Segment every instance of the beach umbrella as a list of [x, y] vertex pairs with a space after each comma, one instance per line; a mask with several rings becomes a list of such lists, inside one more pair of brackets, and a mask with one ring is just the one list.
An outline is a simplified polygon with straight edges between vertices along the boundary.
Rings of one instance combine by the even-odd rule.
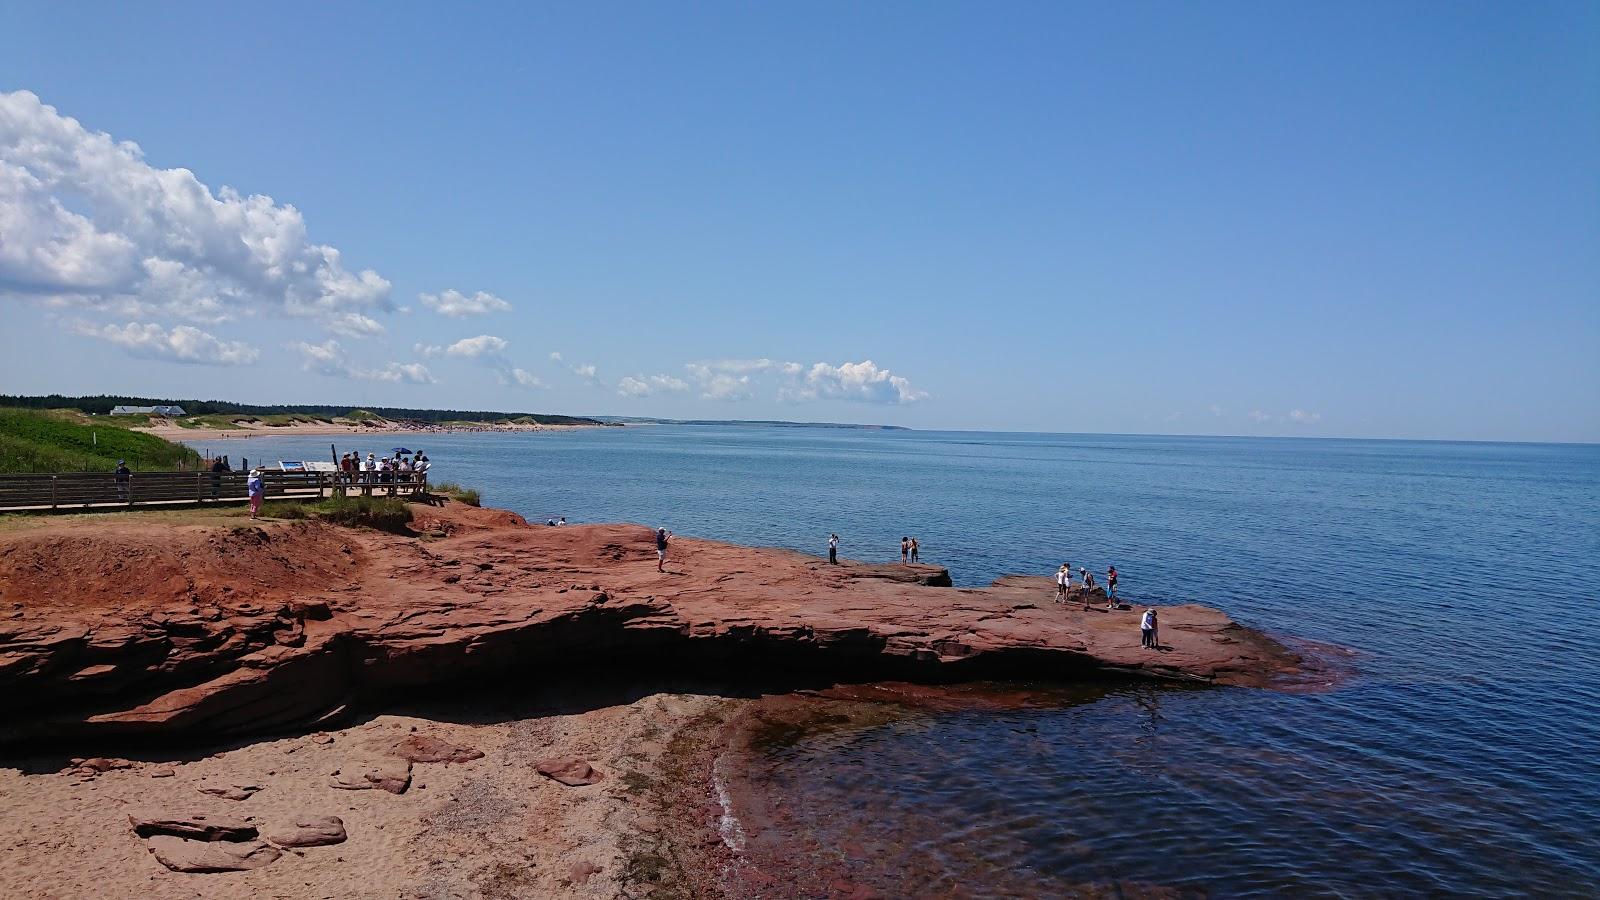
[[401, 447], [393, 448], [389, 451], [393, 454], [402, 455], [409, 455], [413, 452], [408, 449]]

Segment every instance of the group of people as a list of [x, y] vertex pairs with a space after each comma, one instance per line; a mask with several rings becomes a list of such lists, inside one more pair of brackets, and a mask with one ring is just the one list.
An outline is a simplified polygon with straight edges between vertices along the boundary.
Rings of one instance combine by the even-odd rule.
[[[1056, 603], [1065, 603], [1069, 594], [1074, 590], [1073, 570], [1069, 561], [1061, 565], [1056, 574]], [[1090, 599], [1094, 590], [1097, 586], [1094, 574], [1085, 567], [1080, 566], [1078, 570], [1085, 610], [1090, 608]], [[1119, 605], [1117, 597], [1118, 574], [1115, 565], [1107, 567], [1106, 579], [1107, 609], [1115, 609]]]
[[394, 484], [425, 480], [432, 463], [424, 452], [418, 451], [412, 458], [400, 453], [380, 458], [370, 451], [364, 459], [359, 452], [347, 452], [340, 458], [339, 465], [341, 475], [347, 484]]
[[901, 558], [902, 564], [918, 563], [919, 559], [920, 544], [917, 538], [903, 536], [901, 543]]
[[[919, 562], [920, 542], [916, 537], [903, 536], [901, 542], [901, 564], [910, 564]], [[838, 552], [840, 541], [838, 533], [830, 533], [827, 543], [828, 551], [828, 560], [830, 564], [838, 565]]]

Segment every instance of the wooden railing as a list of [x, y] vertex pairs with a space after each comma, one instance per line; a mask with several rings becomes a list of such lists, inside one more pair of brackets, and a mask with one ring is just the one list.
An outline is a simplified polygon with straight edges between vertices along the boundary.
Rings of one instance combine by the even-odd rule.
[[[248, 500], [246, 472], [135, 472], [123, 478], [108, 472], [68, 472], [52, 474], [0, 474], [0, 510], [46, 510], [189, 503], [237, 502]], [[371, 480], [365, 480], [358, 474], [353, 482], [341, 473], [313, 472], [266, 472], [261, 475], [266, 499], [315, 499], [341, 492], [383, 496], [426, 492], [425, 475], [402, 475], [398, 481], [380, 482], [374, 472]]]

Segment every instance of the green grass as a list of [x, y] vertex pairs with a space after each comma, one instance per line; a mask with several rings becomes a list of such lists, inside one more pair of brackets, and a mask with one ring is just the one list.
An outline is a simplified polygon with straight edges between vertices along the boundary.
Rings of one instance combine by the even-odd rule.
[[383, 421], [382, 417], [372, 412], [362, 409], [357, 409], [349, 412], [342, 417], [346, 420], [359, 423], [368, 422], [379, 422]]
[[471, 506], [481, 506], [481, 496], [478, 490], [464, 487], [452, 482], [442, 482], [428, 486], [431, 493], [447, 496]]
[[277, 501], [264, 504], [263, 512], [267, 517], [297, 520], [317, 519], [341, 525], [369, 527], [392, 532], [401, 532], [414, 515], [408, 503], [397, 498], [360, 496], [348, 497], [335, 497], [319, 501]]
[[155, 436], [100, 422], [102, 417], [89, 419], [74, 411], [34, 410], [0, 407], [0, 473], [87, 471], [112, 471], [119, 459], [125, 459], [132, 469], [149, 471], [195, 469], [199, 463], [199, 455], [191, 449]]

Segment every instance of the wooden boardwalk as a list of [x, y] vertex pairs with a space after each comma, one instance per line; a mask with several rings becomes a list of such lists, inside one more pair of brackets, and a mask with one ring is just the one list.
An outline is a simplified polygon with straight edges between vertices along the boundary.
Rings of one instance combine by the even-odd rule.
[[[92, 510], [164, 505], [247, 502], [246, 472], [207, 472], [136, 472], [123, 479], [110, 472], [78, 472], [47, 474], [0, 474], [0, 511]], [[300, 499], [315, 500], [332, 495], [342, 488], [349, 494], [404, 495], [426, 492], [426, 480], [412, 480], [393, 483], [364, 482], [346, 483], [339, 473], [266, 471], [261, 475], [267, 500]]]

